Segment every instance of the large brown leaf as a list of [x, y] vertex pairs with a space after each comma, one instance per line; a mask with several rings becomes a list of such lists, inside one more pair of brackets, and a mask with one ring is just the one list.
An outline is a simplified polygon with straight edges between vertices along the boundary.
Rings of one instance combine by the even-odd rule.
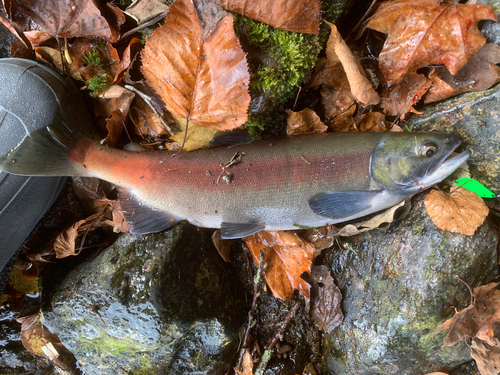
[[448, 195], [441, 191], [433, 190], [428, 194], [424, 201], [426, 209], [429, 215], [438, 228], [449, 231], [469, 235], [473, 235], [478, 227], [483, 223], [489, 212], [489, 208], [485, 204], [482, 198], [475, 193], [458, 186], [455, 186], [453, 191]]
[[208, 35], [204, 36], [202, 26], [191, 1], [183, 0], [175, 3], [171, 6], [164, 25], [157, 29], [148, 39], [145, 47], [141, 54], [143, 63], [142, 71], [148, 83], [159, 95], [165, 103], [168, 110], [177, 116], [190, 120], [196, 125], [221, 130], [230, 130], [240, 126], [247, 121], [247, 112], [250, 102], [250, 96], [248, 92], [249, 76], [245, 55], [234, 33], [232, 16], [227, 14]]
[[7, 15], [18, 25], [26, 30], [34, 30], [44, 32], [54, 37], [63, 37], [67, 38], [87, 36], [88, 37], [100, 37], [114, 41], [118, 40], [119, 35], [117, 29], [125, 20], [123, 15], [119, 9], [109, 4], [103, 9], [111, 14], [113, 21], [116, 25], [112, 28], [110, 24], [91, 0], [68, 1], [64, 0], [4, 0], [4, 5]]
[[318, 34], [321, 15], [321, 4], [320, 0], [228, 0], [218, 0], [222, 7], [229, 10], [270, 25], [276, 28], [296, 32], [314, 34]]
[[262, 250], [266, 250], [264, 261], [267, 265], [264, 274], [266, 281], [274, 296], [286, 300], [292, 300], [295, 288], [308, 299], [310, 286], [305, 280], [300, 277], [304, 272], [310, 273], [315, 247], [301, 239], [294, 231], [262, 231], [246, 237], [244, 239], [255, 261], [258, 265], [260, 261], [260, 254]]
[[365, 26], [388, 35], [382, 51], [379, 56], [379, 64], [388, 84], [396, 84], [402, 81], [407, 74], [420, 68], [434, 64], [444, 64], [453, 76], [482, 48], [486, 41], [483, 35], [478, 30], [477, 25], [480, 20], [491, 20], [495, 21], [499, 18], [491, 5], [458, 4], [451, 0], [440, 1], [436, 0], [396, 0], [382, 3]]

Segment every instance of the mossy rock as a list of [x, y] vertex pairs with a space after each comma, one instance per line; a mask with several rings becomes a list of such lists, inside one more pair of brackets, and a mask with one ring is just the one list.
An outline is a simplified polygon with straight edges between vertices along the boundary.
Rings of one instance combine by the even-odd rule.
[[324, 347], [328, 371], [332, 374], [396, 374], [400, 375], [421, 374], [452, 368], [471, 359], [470, 351], [464, 343], [441, 350], [446, 332], [433, 330], [454, 314], [454, 307], [460, 310], [470, 303], [470, 291], [453, 275], [459, 275], [473, 287], [488, 283], [498, 274], [497, 249], [499, 236], [491, 223], [487, 222], [480, 227], [473, 237], [449, 232], [438, 229], [426, 213], [423, 202], [425, 193], [414, 198], [412, 213], [403, 220], [394, 224], [386, 231], [375, 231], [341, 240], [349, 242], [353, 250], [329, 251], [326, 258], [332, 263], [332, 273], [343, 293], [342, 305], [345, 316], [343, 324], [326, 338]]

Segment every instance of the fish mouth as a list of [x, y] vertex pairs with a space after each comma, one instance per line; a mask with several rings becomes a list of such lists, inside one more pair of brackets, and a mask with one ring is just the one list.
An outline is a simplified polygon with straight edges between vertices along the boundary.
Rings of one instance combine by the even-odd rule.
[[455, 148], [453, 148], [444, 155], [442, 159], [432, 166], [429, 167], [428, 171], [425, 176], [420, 182], [420, 190], [425, 189], [441, 181], [447, 177], [454, 172], [457, 168], [468, 160], [471, 155], [470, 151], [465, 151], [457, 155], [450, 157], [453, 152]]

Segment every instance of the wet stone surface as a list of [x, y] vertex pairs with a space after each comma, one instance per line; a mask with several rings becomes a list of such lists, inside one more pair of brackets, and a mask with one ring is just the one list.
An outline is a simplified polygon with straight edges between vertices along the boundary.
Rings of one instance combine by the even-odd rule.
[[[198, 230], [186, 224], [181, 224], [166, 232], [144, 236], [122, 235], [117, 242], [94, 259], [76, 267], [58, 285], [50, 285], [54, 279], [49, 272], [43, 274], [43, 294], [46, 301], [43, 310], [47, 325], [54, 329], [65, 346], [73, 352], [86, 374], [191, 374], [212, 372], [229, 362], [232, 351], [231, 339], [244, 318], [245, 303], [239, 299], [244, 293], [238, 293], [238, 280], [233, 277], [229, 266], [223, 262], [213, 248], [208, 246], [211, 232]], [[207, 272], [215, 277], [210, 280], [204, 278]], [[218, 289], [210, 284], [216, 280]], [[225, 298], [233, 304], [224, 303]], [[173, 286], [176, 279], [178, 285]]]
[[459, 310], [471, 303], [468, 289], [453, 276], [458, 275], [473, 288], [491, 281], [498, 273], [497, 251], [498, 235], [491, 223], [487, 222], [480, 227], [474, 236], [467, 236], [444, 231], [437, 228], [426, 213], [423, 202], [425, 193], [414, 198], [412, 213], [400, 222], [396, 222], [386, 231], [373, 231], [362, 235], [344, 239], [353, 249], [328, 250], [325, 256], [331, 266], [332, 274], [338, 283], [343, 295], [342, 305], [345, 317], [343, 324], [330, 335], [326, 336], [324, 343], [327, 370], [333, 374], [415, 374], [453, 368], [471, 359], [468, 347], [464, 344], [441, 350], [446, 331], [432, 332], [436, 327], [454, 315], [454, 306]]

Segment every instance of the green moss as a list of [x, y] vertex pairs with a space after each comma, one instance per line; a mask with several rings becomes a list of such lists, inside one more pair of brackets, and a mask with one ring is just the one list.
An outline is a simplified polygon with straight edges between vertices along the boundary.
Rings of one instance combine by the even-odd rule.
[[107, 88], [108, 84], [108, 75], [105, 73], [97, 73], [95, 76], [86, 81], [85, 82], [87, 86], [87, 87], [91, 92], [91, 97], [95, 97], [105, 92]]
[[96, 339], [92, 340], [82, 337], [80, 337], [79, 347], [79, 351], [84, 352], [91, 352], [98, 356], [119, 355], [123, 353], [135, 353], [153, 350], [156, 348], [140, 345], [137, 341], [130, 339], [113, 337], [101, 331], [102, 336]]
[[92, 51], [85, 55], [83, 59], [84, 63], [95, 68], [95, 75], [89, 79], [85, 81], [87, 88], [91, 91], [90, 96], [95, 97], [105, 92], [109, 85], [111, 84], [112, 78], [107, 68], [115, 61], [107, 61], [106, 55], [102, 50], [107, 47], [105, 46], [97, 44], [92, 46]]

